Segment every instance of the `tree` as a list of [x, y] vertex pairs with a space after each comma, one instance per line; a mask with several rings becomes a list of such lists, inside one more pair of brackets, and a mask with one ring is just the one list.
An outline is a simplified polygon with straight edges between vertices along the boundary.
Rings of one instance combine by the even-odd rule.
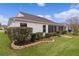
[[11, 17], [8, 22], [8, 26], [9, 25], [13, 22], [13, 19]]
[[73, 34], [76, 35], [78, 34], [79, 28], [79, 17], [74, 17], [70, 18], [69, 20], [67, 20], [68, 25], [69, 23], [69, 27], [71, 27], [73, 31]]

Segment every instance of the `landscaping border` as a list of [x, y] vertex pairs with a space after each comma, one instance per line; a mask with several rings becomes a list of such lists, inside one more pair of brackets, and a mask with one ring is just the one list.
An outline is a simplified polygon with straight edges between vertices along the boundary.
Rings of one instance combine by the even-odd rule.
[[50, 40], [51, 39], [48, 40], [44, 39], [46, 40], [39, 41], [29, 44], [22, 46], [18, 46], [14, 44], [14, 40], [11, 44], [11, 47], [14, 49], [21, 49], [33, 46], [41, 43], [45, 43], [54, 42], [55, 40], [54, 39]]

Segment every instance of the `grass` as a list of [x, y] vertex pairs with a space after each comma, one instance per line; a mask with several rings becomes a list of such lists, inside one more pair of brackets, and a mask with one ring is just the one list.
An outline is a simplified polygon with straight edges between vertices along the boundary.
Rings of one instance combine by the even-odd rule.
[[66, 38], [62, 37], [58, 37], [54, 38], [57, 40], [53, 43], [44, 43], [36, 45], [32, 47], [26, 48], [19, 50], [15, 50], [10, 48], [10, 45], [11, 43], [7, 35], [1, 32], [0, 33], [0, 55], [3, 56], [79, 56], [79, 37], [77, 36], [73, 36], [73, 38], [71, 39]]

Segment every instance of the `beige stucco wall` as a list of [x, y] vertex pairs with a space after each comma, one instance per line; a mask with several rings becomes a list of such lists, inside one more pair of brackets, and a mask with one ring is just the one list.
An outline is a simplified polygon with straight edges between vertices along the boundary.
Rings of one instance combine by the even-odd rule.
[[43, 32], [43, 25], [46, 25], [46, 33], [48, 33], [48, 25], [44, 24], [34, 23], [28, 22], [24, 22], [16, 21], [12, 23], [9, 27], [20, 27], [20, 23], [27, 23], [27, 27], [29, 27], [33, 28], [33, 33], [39, 32]]

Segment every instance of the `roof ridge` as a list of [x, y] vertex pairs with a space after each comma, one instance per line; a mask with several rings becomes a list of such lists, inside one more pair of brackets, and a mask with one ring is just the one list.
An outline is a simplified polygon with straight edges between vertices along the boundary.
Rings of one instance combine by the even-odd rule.
[[31, 14], [19, 11], [21, 12], [18, 13], [22, 13], [21, 14], [25, 16], [23, 17], [12, 17], [16, 19], [14, 20], [19, 20], [19, 19], [23, 21], [27, 20], [34, 21], [42, 22], [47, 23], [55, 23], [57, 22], [53, 22], [53, 21], [43, 17], [38, 16]]
[[27, 13], [20, 11], [20, 13], [24, 14], [22, 15], [27, 15], [34, 16], [39, 18], [46, 19], [48, 21], [55, 22], [53, 21], [52, 21], [46, 18], [35, 15]]

